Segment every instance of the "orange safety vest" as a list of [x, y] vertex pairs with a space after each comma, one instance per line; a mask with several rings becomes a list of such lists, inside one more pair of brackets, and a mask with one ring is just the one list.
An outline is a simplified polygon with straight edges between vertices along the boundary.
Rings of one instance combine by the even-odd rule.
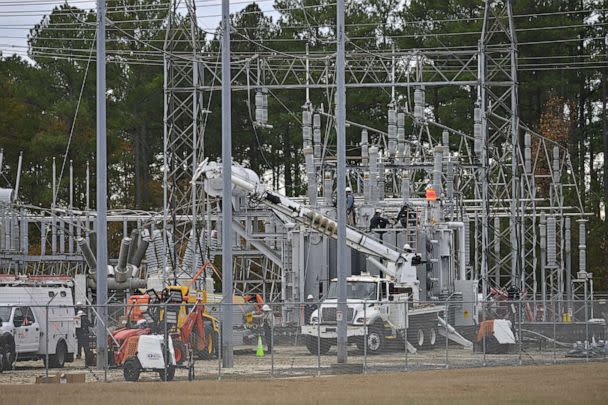
[[430, 187], [426, 189], [426, 200], [429, 201], [435, 201], [437, 200], [437, 196], [435, 191], [433, 187]]

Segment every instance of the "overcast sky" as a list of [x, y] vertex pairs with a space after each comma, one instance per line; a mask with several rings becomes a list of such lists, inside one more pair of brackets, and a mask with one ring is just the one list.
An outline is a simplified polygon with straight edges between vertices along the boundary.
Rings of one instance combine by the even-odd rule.
[[[5, 57], [14, 53], [25, 56], [27, 52], [27, 37], [31, 28], [42, 20], [43, 16], [49, 14], [53, 8], [65, 2], [58, 0], [0, 0], [0, 50]], [[221, 19], [221, 0], [195, 0], [197, 9], [197, 19], [202, 29], [214, 31]], [[82, 0], [70, 0], [67, 4], [84, 9], [96, 9], [96, 1]], [[276, 19], [278, 15], [273, 9], [274, 0], [258, 0], [261, 9]], [[246, 0], [231, 0], [231, 14], [247, 6]]]

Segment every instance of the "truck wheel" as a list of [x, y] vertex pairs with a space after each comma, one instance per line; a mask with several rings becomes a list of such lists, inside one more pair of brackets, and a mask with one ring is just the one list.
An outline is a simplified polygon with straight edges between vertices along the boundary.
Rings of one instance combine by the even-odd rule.
[[171, 381], [174, 379], [175, 373], [175, 367], [171, 365], [167, 367], [165, 376], [165, 369], [161, 369], [158, 371], [161, 381]]
[[16, 353], [14, 341], [13, 336], [7, 333], [3, 333], [5, 334], [0, 335], [0, 350], [3, 354], [3, 364], [2, 368], [5, 370], [9, 370], [13, 368], [13, 365], [16, 359]]
[[424, 332], [422, 328], [417, 328], [415, 331], [414, 339], [413, 340], [414, 346], [418, 349], [422, 348], [424, 346], [425, 340], [425, 336]]
[[435, 328], [432, 327], [427, 330], [427, 340], [426, 344], [431, 348], [435, 347], [437, 343], [437, 332]]
[[123, 367], [123, 375], [126, 381], [134, 382], [138, 381], [141, 370], [139, 361], [136, 357], [131, 357], [124, 362]]
[[376, 327], [372, 327], [369, 331], [365, 339], [366, 339], [367, 353], [370, 354], [380, 354], [384, 350], [385, 342], [384, 332], [383, 334], [382, 328]]
[[58, 342], [55, 355], [49, 355], [49, 366], [52, 368], [63, 368], [64, 366], [67, 354], [67, 347], [65, 342], [62, 340]]
[[16, 358], [16, 354], [14, 346], [10, 345], [11, 344], [6, 344], [4, 347], [3, 354], [4, 352], [3, 361], [3, 369], [5, 370], [9, 370], [13, 369]]
[[316, 355], [324, 355], [328, 353], [331, 347], [329, 339], [321, 339], [319, 344], [318, 338], [313, 336], [307, 336], [305, 341], [307, 349], [311, 354]]

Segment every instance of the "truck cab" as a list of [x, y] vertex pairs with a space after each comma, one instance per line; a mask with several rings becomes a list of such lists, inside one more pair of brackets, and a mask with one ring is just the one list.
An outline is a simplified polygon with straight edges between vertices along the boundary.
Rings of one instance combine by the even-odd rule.
[[39, 348], [40, 332], [40, 325], [33, 312], [29, 306], [13, 306], [9, 304], [0, 304], [0, 318], [1, 322], [0, 329], [0, 334], [6, 332], [12, 335], [14, 339], [15, 350], [20, 356], [35, 355]]
[[[312, 313], [308, 325], [302, 326], [302, 334], [306, 336], [307, 347], [312, 354], [326, 354], [337, 338], [337, 323], [340, 316], [346, 317], [347, 325], [347, 334], [349, 343], [355, 343], [360, 350], [367, 350], [371, 355], [385, 350], [387, 340], [402, 339], [407, 336], [407, 340], [414, 343], [412, 350], [424, 347], [429, 348], [437, 344], [438, 317], [441, 309], [435, 306], [421, 306], [416, 304], [411, 286], [397, 283], [392, 279], [363, 274], [347, 277], [347, 314], [339, 314], [337, 310], [338, 293], [336, 280], [331, 280], [327, 295], [320, 304], [319, 308]], [[413, 321], [417, 327], [407, 330], [407, 324]]]

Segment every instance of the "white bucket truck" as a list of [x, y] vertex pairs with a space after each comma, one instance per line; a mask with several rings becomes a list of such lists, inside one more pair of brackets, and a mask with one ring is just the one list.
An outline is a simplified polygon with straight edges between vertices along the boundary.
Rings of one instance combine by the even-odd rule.
[[50, 367], [62, 368], [65, 362], [72, 362], [77, 349], [77, 343], [75, 331], [75, 317], [71, 286], [73, 282], [68, 278], [3, 276], [0, 281], [0, 367], [5, 370], [13, 367], [15, 361], [24, 360], [36, 360], [41, 359], [46, 362], [47, 356]]

